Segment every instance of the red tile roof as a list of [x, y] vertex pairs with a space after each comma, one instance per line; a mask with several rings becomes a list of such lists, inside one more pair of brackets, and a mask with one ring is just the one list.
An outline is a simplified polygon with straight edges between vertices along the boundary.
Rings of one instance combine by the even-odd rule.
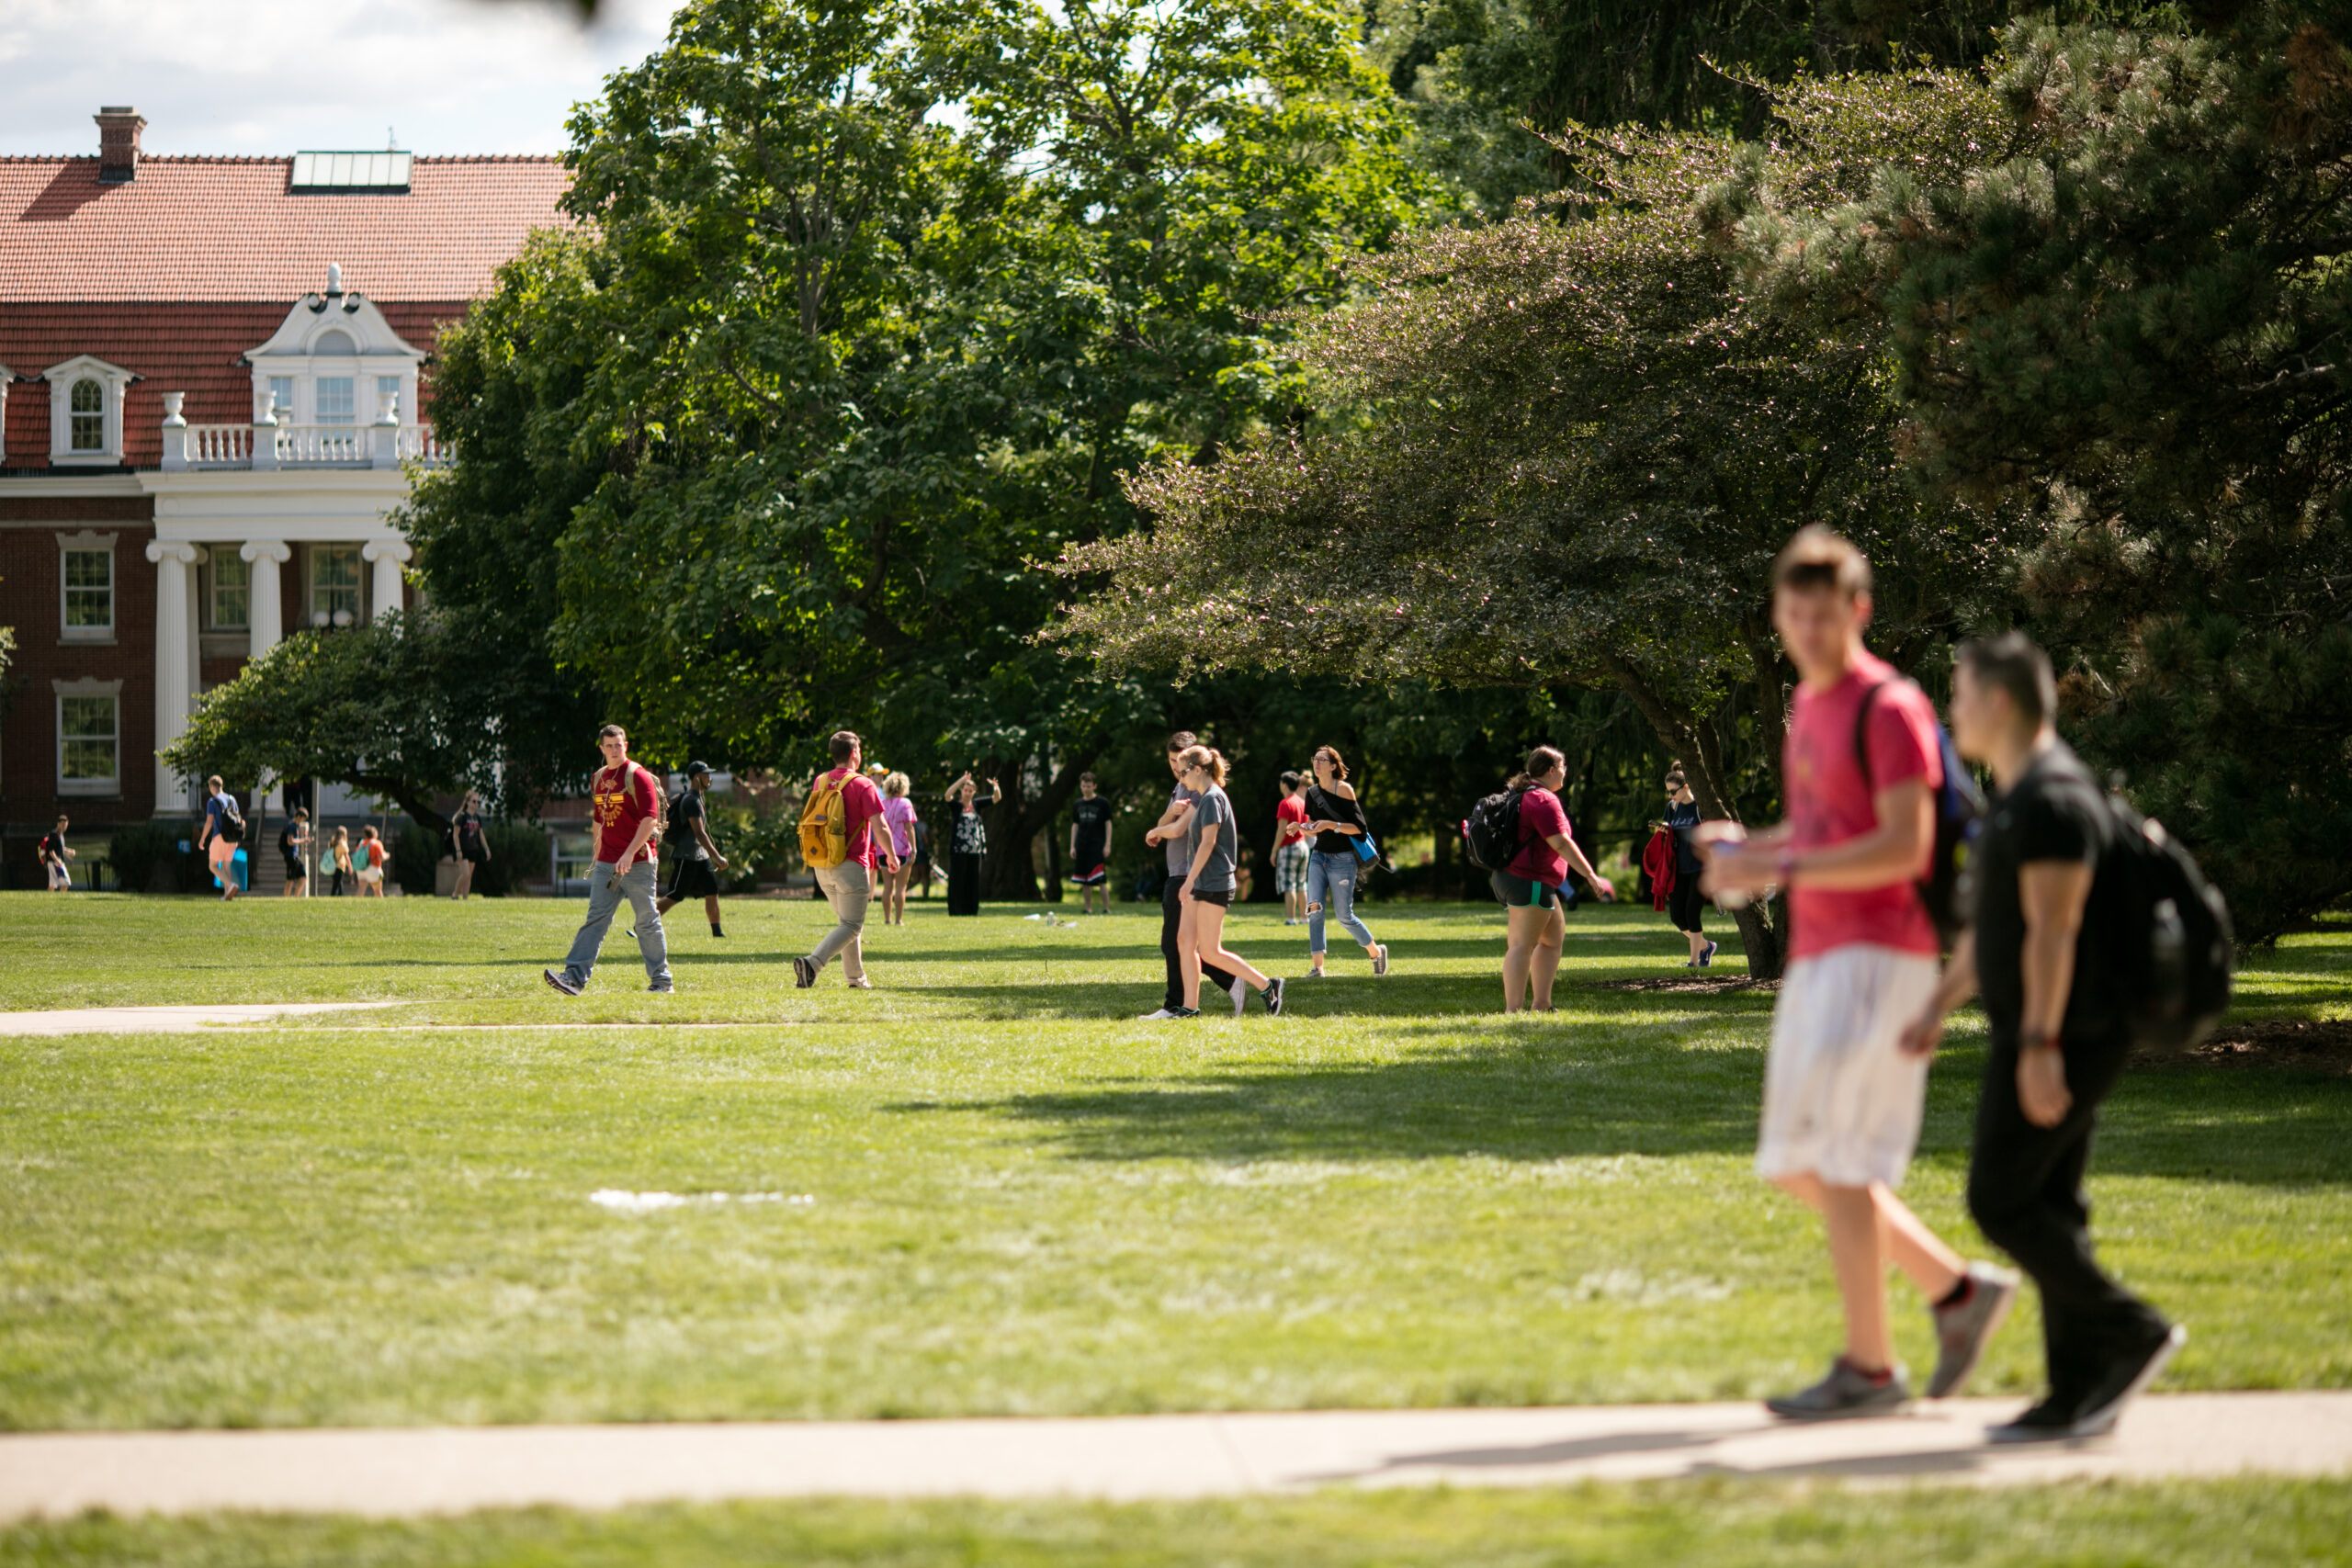
[[[415, 158], [409, 194], [290, 194], [291, 158], [148, 157], [129, 184], [101, 185], [96, 157], [0, 157], [0, 302], [282, 300], [281, 310], [306, 291], [323, 288], [327, 264], [342, 263], [345, 287], [384, 301], [470, 299], [489, 291], [495, 268], [516, 253], [529, 231], [562, 222], [556, 208], [569, 177], [554, 158]], [[21, 375], [28, 367], [0, 349], [0, 356]]]
[[[6, 389], [5, 456], [0, 465], [16, 469], [48, 467], [50, 389], [46, 382], [24, 379], [84, 353], [137, 374], [125, 395], [124, 428], [129, 464], [153, 468], [161, 462], [162, 393], [185, 391], [184, 416], [192, 424], [250, 422], [254, 399], [251, 369], [240, 356], [269, 341], [299, 298], [300, 289], [275, 303], [0, 303], [0, 362], [19, 378]], [[440, 323], [463, 317], [469, 306], [464, 299], [425, 302], [377, 300], [389, 324], [413, 345], [431, 353]], [[429, 419], [430, 377], [419, 388]]]

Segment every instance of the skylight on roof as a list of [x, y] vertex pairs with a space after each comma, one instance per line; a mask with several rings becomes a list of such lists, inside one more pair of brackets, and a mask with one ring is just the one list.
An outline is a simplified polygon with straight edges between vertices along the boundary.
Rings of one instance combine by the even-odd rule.
[[410, 187], [413, 152], [401, 151], [350, 152], [315, 151], [296, 152], [289, 188], [294, 192], [359, 192], [387, 194], [406, 194]]

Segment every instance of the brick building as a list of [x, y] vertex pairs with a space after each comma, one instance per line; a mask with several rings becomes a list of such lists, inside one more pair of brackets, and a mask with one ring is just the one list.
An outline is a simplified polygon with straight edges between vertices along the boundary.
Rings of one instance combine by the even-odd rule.
[[348, 625], [407, 603], [409, 547], [387, 516], [405, 499], [411, 466], [440, 460], [429, 423], [431, 355], [438, 326], [463, 314], [534, 229], [554, 225], [567, 177], [552, 158], [419, 158], [406, 152], [300, 152], [279, 158], [142, 157], [140, 115], [102, 109], [96, 156], [0, 158], [0, 626], [14, 626], [17, 650], [0, 690], [0, 824], [7, 884], [30, 875], [30, 839], [68, 810], [87, 841], [115, 821], [186, 813], [191, 797], [153, 756], [183, 730], [195, 698], [296, 626]]

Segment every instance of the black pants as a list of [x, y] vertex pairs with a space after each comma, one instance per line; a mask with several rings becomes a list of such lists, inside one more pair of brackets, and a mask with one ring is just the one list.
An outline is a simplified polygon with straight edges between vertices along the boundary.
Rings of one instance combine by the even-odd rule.
[[[1198, 996], [1186, 997], [1178, 945], [1182, 909], [1179, 893], [1184, 878], [1179, 876], [1170, 876], [1162, 891], [1163, 920], [1160, 946], [1166, 964], [1167, 981], [1164, 1007], [1170, 1010], [1199, 1007]], [[1216, 965], [1203, 964], [1203, 976], [1222, 989], [1229, 990], [1236, 978], [1232, 973]]]
[[2012, 1257], [2035, 1282], [2042, 1302], [2046, 1354], [2052, 1393], [2061, 1400], [2082, 1399], [2118, 1358], [2144, 1351], [2169, 1327], [2154, 1310], [2102, 1272], [2095, 1259], [2088, 1230], [2089, 1204], [2082, 1184], [2090, 1154], [2098, 1106], [2116, 1086], [2129, 1054], [2129, 1042], [2119, 1037], [2065, 1041], [2066, 1074], [2073, 1102], [2065, 1118], [2055, 1128], [2039, 1128], [2025, 1118], [2017, 1095], [2016, 1043], [1997, 1031], [1985, 1066], [1975, 1129], [1968, 1189], [1969, 1208], [1985, 1235]]
[[1700, 891], [1700, 873], [1678, 874], [1677, 881], [1668, 895], [1669, 918], [1677, 930], [1688, 933], [1702, 933], [1704, 900]]
[[978, 853], [951, 852], [949, 861], [947, 905], [949, 916], [977, 915], [979, 911], [981, 870], [984, 857]]

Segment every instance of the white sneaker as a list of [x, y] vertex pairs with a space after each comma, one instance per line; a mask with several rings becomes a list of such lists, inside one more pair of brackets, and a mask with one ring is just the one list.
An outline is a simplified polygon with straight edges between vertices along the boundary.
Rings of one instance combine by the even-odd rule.
[[1230, 994], [1233, 1004], [1233, 1015], [1237, 1020], [1245, 1017], [1247, 1003], [1251, 993], [1244, 978], [1237, 977], [1230, 987]]
[[1163, 1007], [1152, 1012], [1138, 1016], [1137, 1021], [1148, 1021], [1170, 1020], [1179, 1016], [1175, 1012]]

